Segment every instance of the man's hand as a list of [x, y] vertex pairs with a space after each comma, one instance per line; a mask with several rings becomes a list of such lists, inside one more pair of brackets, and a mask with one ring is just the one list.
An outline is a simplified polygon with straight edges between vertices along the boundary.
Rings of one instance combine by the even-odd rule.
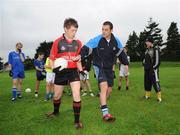
[[153, 66], [153, 69], [156, 70], [158, 68], [155, 66]]
[[87, 74], [83, 71], [78, 72], [83, 76], [84, 80], [85, 82], [87, 78]]

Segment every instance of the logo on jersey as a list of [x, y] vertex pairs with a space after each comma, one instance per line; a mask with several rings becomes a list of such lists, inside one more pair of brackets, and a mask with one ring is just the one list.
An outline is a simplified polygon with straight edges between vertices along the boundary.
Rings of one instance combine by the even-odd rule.
[[73, 45], [72, 44], [68, 44], [67, 46], [72, 47]]
[[78, 50], [78, 46], [75, 46], [75, 50]]
[[62, 51], [66, 50], [66, 49], [63, 45], [61, 48]]

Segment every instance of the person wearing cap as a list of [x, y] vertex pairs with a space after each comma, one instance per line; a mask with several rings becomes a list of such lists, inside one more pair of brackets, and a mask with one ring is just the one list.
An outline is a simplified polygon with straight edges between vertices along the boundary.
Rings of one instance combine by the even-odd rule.
[[160, 54], [159, 47], [153, 45], [154, 41], [155, 40], [151, 37], [148, 37], [146, 41], [146, 44], [147, 48], [145, 54], [144, 61], [143, 59], [144, 71], [144, 82], [145, 94], [144, 98], [146, 99], [150, 99], [152, 86], [152, 84], [157, 94], [157, 101], [160, 102], [162, 101], [161, 94], [161, 90], [159, 78], [159, 72], [160, 58]]

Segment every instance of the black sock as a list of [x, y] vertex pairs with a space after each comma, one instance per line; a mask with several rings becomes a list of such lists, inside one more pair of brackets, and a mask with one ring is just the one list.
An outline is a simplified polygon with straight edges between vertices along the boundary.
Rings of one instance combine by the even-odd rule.
[[59, 108], [61, 103], [61, 99], [57, 99], [59, 100], [53, 100], [54, 108], [54, 112], [52, 113], [57, 114], [59, 113]]
[[74, 115], [74, 123], [79, 123], [80, 115], [81, 105], [81, 101], [77, 102], [73, 101], [73, 105]]

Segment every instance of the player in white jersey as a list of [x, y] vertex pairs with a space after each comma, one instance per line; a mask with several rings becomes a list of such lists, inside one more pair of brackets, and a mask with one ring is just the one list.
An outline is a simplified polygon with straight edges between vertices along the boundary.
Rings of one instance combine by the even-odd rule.
[[[128, 75], [129, 77], [129, 72], [127, 73], [125, 68], [125, 64], [124, 66], [120, 61], [119, 64], [119, 75], [118, 86], [118, 90], [121, 90], [122, 80], [124, 78], [125, 78], [126, 84], [126, 90], [130, 89], [129, 88], [129, 82]], [[127, 55], [128, 49], [127, 47], [124, 47], [124, 51], [126, 54]], [[130, 62], [130, 58], [131, 57], [127, 56], [128, 60], [129, 64]]]

